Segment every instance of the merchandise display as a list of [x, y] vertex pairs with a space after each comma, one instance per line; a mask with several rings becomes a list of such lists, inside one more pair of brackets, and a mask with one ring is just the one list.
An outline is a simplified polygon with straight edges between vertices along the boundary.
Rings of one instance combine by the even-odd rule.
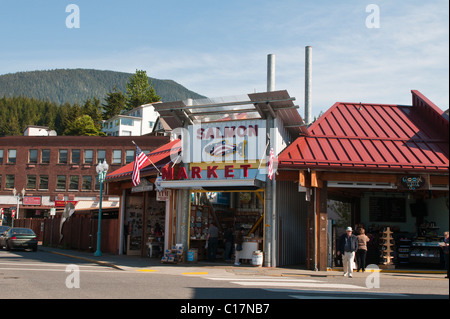
[[182, 263], [184, 260], [185, 250], [182, 244], [176, 244], [170, 249], [166, 249], [162, 258], [161, 259], [161, 263], [174, 263], [174, 264], [178, 263]]
[[190, 220], [190, 234], [189, 232], [190, 243], [189, 247], [197, 250], [199, 260], [205, 259], [207, 255], [206, 240], [211, 221], [215, 223], [219, 231], [219, 244], [217, 250], [217, 258], [225, 258], [225, 252], [224, 235], [226, 231], [231, 229], [234, 235], [239, 229], [244, 228], [244, 249], [241, 253], [241, 259], [252, 261], [253, 256], [253, 252], [262, 249], [263, 228], [262, 226], [264, 207], [262, 195], [257, 192], [208, 192], [206, 193], [199, 193], [192, 198]]

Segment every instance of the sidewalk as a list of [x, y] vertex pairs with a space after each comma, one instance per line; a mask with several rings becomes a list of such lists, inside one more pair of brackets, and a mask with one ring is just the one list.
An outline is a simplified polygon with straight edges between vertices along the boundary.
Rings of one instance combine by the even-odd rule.
[[[81, 260], [86, 262], [95, 263], [103, 266], [110, 267], [120, 270], [125, 270], [150, 271], [153, 269], [165, 269], [168, 271], [178, 269], [177, 273], [181, 271], [188, 271], [193, 274], [198, 273], [202, 273], [214, 271], [215, 272], [219, 270], [237, 274], [247, 274], [273, 276], [316, 276], [321, 277], [342, 276], [342, 268], [338, 267], [334, 268], [330, 268], [326, 271], [316, 271], [305, 269], [300, 266], [284, 267], [256, 267], [249, 264], [243, 264], [236, 266], [232, 263], [226, 263], [222, 261], [213, 262], [201, 261], [194, 263], [185, 262], [180, 264], [166, 263], [161, 263], [160, 258], [152, 258], [136, 256], [118, 255], [105, 253], [99, 257], [94, 256], [94, 253], [40, 246], [38, 250]], [[414, 269], [380, 269], [379, 271], [383, 273], [422, 274], [446, 274], [446, 270]]]

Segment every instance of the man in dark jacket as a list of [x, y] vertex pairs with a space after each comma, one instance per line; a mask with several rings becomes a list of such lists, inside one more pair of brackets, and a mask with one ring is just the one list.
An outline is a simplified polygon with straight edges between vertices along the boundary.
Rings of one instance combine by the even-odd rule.
[[349, 278], [352, 278], [354, 258], [355, 258], [355, 253], [358, 248], [358, 244], [357, 237], [352, 234], [352, 228], [347, 226], [346, 233], [340, 237], [338, 246], [338, 250], [337, 255], [342, 254], [343, 268], [344, 272], [344, 276], [349, 276]]

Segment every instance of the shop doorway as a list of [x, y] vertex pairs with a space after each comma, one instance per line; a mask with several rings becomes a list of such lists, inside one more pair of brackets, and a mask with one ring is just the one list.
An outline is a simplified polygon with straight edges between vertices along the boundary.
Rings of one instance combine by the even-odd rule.
[[124, 254], [129, 255], [136, 255], [160, 258], [164, 249], [166, 204], [165, 201], [158, 201], [155, 190], [141, 193], [131, 193], [126, 196], [124, 217], [123, 248]]
[[211, 192], [202, 190], [191, 192], [190, 209], [189, 248], [197, 250], [199, 260], [208, 260], [208, 248], [206, 248], [207, 236], [210, 225], [212, 222], [218, 229], [219, 236], [215, 259], [219, 261], [228, 262], [234, 261], [234, 241], [231, 245], [229, 238], [236, 239], [236, 234], [242, 227], [244, 234], [244, 241], [242, 245], [242, 251], [238, 254], [242, 262], [250, 262], [254, 251], [262, 251], [264, 246], [264, 229], [263, 225], [264, 215], [264, 189], [250, 190], [219, 191]]

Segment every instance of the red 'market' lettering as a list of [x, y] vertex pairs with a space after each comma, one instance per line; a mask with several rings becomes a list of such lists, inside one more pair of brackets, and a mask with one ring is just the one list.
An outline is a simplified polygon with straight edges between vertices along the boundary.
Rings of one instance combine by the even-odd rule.
[[191, 174], [192, 179], [197, 178], [201, 179], [202, 178], [200, 172], [201, 172], [201, 168], [199, 167], [192, 167]]
[[223, 168], [225, 168], [225, 178], [230, 178], [234, 177], [234, 174], [231, 173], [234, 173], [234, 165], [227, 165]]
[[216, 169], [219, 167], [217, 166], [208, 166], [207, 169], [207, 178], [212, 178], [210, 177], [218, 178], [218, 176], [216, 172]]
[[252, 166], [249, 164], [245, 164], [247, 165], [240, 165], [240, 168], [244, 169], [243, 170], [243, 177], [248, 177], [248, 169]]
[[180, 168], [177, 175], [177, 179], [179, 180], [184, 179], [188, 179], [187, 172], [186, 174], [186, 169], [184, 167], [180, 167]]
[[162, 179], [165, 180], [172, 180], [173, 178], [173, 167], [163, 167], [162, 170]]

